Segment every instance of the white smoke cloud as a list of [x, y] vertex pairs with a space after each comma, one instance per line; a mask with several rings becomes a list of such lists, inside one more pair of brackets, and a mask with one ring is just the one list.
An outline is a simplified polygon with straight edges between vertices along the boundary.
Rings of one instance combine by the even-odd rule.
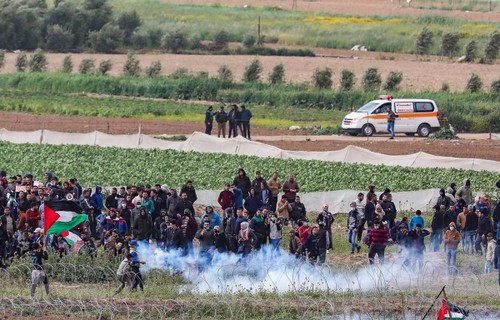
[[[261, 291], [280, 293], [303, 290], [337, 292], [385, 290], [391, 288], [401, 288], [419, 282], [423, 275], [418, 273], [412, 272], [403, 266], [403, 259], [393, 259], [382, 266], [377, 265], [365, 267], [356, 271], [337, 271], [331, 266], [324, 266], [312, 265], [305, 261], [298, 259], [283, 250], [279, 252], [272, 252], [269, 248], [265, 248], [245, 258], [239, 255], [223, 253], [214, 253], [211, 263], [206, 263], [196, 254], [189, 256], [184, 256], [178, 251], [163, 251], [153, 246], [141, 245], [138, 250], [141, 259], [147, 262], [141, 269], [144, 274], [156, 269], [162, 270], [172, 274], [181, 272], [188, 285], [181, 289], [199, 293], [211, 293], [224, 294], [241, 292], [254, 293]], [[429, 272], [434, 273], [438, 264], [428, 258], [425, 265], [425, 275], [429, 277]]]

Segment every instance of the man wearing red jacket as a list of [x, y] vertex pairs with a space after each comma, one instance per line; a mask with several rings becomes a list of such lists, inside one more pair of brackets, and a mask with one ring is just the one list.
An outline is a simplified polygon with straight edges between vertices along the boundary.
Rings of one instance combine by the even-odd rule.
[[224, 211], [228, 208], [232, 208], [234, 204], [234, 194], [229, 190], [230, 188], [230, 184], [226, 182], [224, 190], [219, 194], [218, 201]]
[[30, 209], [26, 211], [26, 221], [29, 225], [30, 227], [35, 229], [39, 227], [39, 223], [41, 219], [41, 215], [39, 211], [39, 205], [41, 205], [37, 202], [33, 202]]
[[380, 220], [374, 220], [374, 226], [368, 236], [368, 240], [367, 244], [369, 247], [369, 251], [368, 255], [370, 264], [374, 264], [375, 255], [378, 255], [379, 263], [382, 266], [384, 262], [385, 249], [389, 238], [389, 231], [386, 227], [382, 225]]

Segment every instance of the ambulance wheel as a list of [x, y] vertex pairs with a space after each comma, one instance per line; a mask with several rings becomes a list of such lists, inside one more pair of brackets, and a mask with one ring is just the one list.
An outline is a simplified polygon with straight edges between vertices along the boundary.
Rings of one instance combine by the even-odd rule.
[[361, 129], [362, 134], [365, 136], [372, 136], [375, 132], [375, 128], [370, 124], [365, 124]]
[[419, 126], [417, 132], [420, 137], [428, 137], [431, 131], [431, 130], [430, 126], [426, 124], [423, 124]]

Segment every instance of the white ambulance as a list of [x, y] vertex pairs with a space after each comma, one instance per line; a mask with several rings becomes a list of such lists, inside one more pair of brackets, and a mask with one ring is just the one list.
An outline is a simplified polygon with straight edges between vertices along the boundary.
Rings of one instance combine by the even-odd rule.
[[387, 118], [389, 107], [393, 110], [396, 115], [395, 128], [395, 133], [404, 133], [412, 137], [416, 133], [422, 137], [426, 137], [432, 132], [440, 130], [438, 107], [433, 100], [425, 99], [394, 99], [390, 96], [371, 101], [354, 112], [349, 113], [343, 120], [342, 124], [342, 128], [344, 132], [354, 136], [360, 134], [367, 136], [371, 136], [375, 133], [387, 133]]

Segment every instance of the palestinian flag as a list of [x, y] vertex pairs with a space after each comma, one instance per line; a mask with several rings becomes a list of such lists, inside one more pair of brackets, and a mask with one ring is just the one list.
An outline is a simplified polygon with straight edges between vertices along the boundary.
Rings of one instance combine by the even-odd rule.
[[73, 246], [78, 242], [83, 240], [76, 234], [70, 231], [65, 231], [61, 233], [61, 234], [63, 238], [70, 246]]
[[61, 233], [72, 229], [87, 220], [87, 215], [81, 213], [82, 209], [76, 202], [63, 200], [61, 201], [48, 201], [44, 203], [44, 228], [45, 234]]

